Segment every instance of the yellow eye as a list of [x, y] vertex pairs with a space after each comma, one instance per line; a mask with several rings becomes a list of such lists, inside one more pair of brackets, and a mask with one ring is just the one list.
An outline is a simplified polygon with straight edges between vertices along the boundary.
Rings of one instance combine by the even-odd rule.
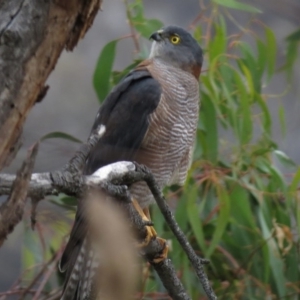
[[176, 35], [174, 35], [170, 37], [170, 40], [172, 44], [178, 44], [180, 41], [180, 37]]

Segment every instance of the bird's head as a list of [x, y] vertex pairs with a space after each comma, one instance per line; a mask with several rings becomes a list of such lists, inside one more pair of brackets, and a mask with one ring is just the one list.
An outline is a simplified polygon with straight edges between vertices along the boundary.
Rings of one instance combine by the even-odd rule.
[[150, 38], [153, 42], [150, 55], [150, 58], [156, 58], [161, 60], [167, 63], [191, 73], [198, 79], [201, 70], [203, 59], [203, 52], [197, 41], [193, 38], [191, 34], [184, 29], [180, 27], [176, 26], [167, 26], [153, 33]]

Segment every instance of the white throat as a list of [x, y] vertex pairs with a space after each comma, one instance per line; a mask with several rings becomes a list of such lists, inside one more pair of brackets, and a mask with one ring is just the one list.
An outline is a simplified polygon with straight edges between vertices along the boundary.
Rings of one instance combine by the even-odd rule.
[[153, 41], [152, 44], [150, 52], [149, 58], [153, 58], [153, 57], [157, 56], [157, 47], [158, 49], [157, 45], [158, 46], [156, 41]]

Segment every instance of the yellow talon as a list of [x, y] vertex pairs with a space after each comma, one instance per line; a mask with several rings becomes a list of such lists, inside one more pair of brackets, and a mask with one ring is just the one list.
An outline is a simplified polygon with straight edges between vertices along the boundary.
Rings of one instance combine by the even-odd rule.
[[[157, 237], [157, 234], [153, 226], [146, 226], [147, 233], [146, 237], [143, 242], [139, 244], [139, 247], [143, 248], [143, 247], [147, 246], [152, 239], [157, 239], [164, 249], [154, 258], [152, 262], [154, 263], [158, 263], [162, 261], [167, 258], [168, 248], [167, 242], [164, 239]], [[151, 222], [150, 213], [148, 208], [142, 209], [139, 204], [134, 198], [133, 201], [133, 205], [142, 218], [143, 221], [147, 222]]]

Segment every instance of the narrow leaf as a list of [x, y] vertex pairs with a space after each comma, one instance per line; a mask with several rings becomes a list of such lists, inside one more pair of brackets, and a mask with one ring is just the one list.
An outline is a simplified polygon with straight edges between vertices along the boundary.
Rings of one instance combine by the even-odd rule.
[[57, 132], [52, 132], [45, 135], [39, 140], [43, 141], [47, 139], [58, 138], [60, 138], [65, 139], [70, 141], [78, 143], [82, 143], [82, 141], [75, 137], [69, 134], [63, 132], [55, 131]]
[[266, 27], [265, 32], [266, 38], [266, 42], [267, 62], [267, 69], [268, 79], [270, 80], [274, 73], [276, 60], [276, 52], [277, 48], [275, 35], [273, 31], [270, 28]]
[[205, 141], [206, 145], [205, 149], [207, 150], [204, 157], [213, 163], [216, 163], [218, 158], [218, 134], [217, 121], [217, 117], [214, 105], [211, 101], [211, 100], [207, 95], [203, 93], [202, 98], [203, 105], [201, 110], [201, 114], [203, 118], [203, 121], [207, 130], [206, 133]]
[[99, 57], [97, 62], [96, 67], [93, 78], [93, 84], [97, 95], [100, 102], [102, 102], [108, 94], [109, 91], [111, 87], [110, 84], [110, 79], [111, 77], [114, 60], [115, 59], [116, 47], [118, 40], [114, 40], [106, 44], [106, 45], [102, 50]]
[[287, 41], [300, 41], [300, 29], [298, 29], [295, 31], [287, 37], [286, 38]]
[[162, 28], [163, 27], [163, 23], [161, 21], [154, 19], [145, 19], [143, 23], [137, 23], [134, 25], [136, 29], [144, 38], [149, 39], [152, 33]]
[[213, 2], [222, 6], [223, 6], [239, 10], [254, 13], [262, 13], [262, 11], [252, 6], [247, 4], [241, 3], [235, 0], [213, 0]]
[[275, 283], [275, 287], [280, 297], [284, 297], [286, 295], [286, 291], [284, 273], [284, 267], [283, 262], [280, 256], [277, 245], [268, 226], [264, 216], [261, 209], [260, 209], [258, 214], [260, 223], [262, 230], [263, 235], [268, 247], [269, 257], [269, 262], [272, 274], [273, 279]]
[[230, 199], [228, 194], [225, 188], [220, 184], [219, 183], [216, 187], [217, 191], [217, 195], [219, 200], [220, 205], [219, 214], [216, 223], [216, 228], [214, 232], [213, 237], [209, 246], [209, 249], [207, 250], [206, 257], [209, 258], [212, 254], [216, 247], [220, 242], [225, 229], [229, 221], [230, 215]]
[[[200, 212], [196, 202], [198, 192], [198, 188], [197, 185], [195, 185], [190, 187], [188, 191], [187, 198], [188, 198], [187, 203], [187, 212], [192, 229], [198, 244], [202, 251], [205, 253], [206, 247], [204, 235], [203, 230], [203, 225], [200, 219]], [[200, 206], [202, 209], [205, 202], [204, 203], [203, 199]]]
[[283, 165], [289, 167], [295, 167], [296, 165], [294, 161], [290, 158], [283, 152], [279, 150], [276, 150], [273, 152], [274, 154]]

